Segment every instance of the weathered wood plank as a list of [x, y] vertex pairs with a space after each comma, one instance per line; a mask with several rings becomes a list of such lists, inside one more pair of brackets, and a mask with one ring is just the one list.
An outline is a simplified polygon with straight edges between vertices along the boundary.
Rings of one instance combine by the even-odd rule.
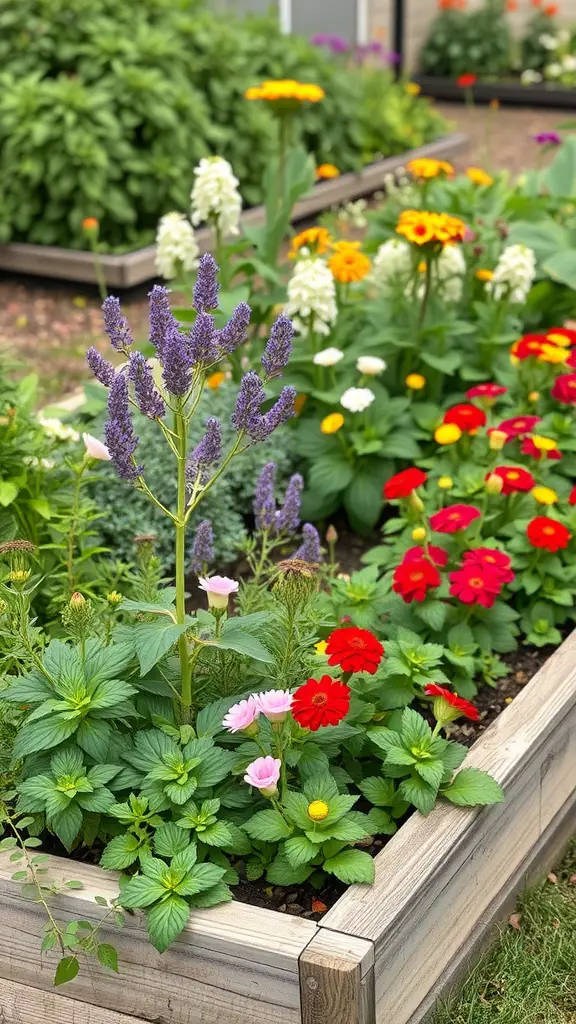
[[45, 992], [24, 985], [0, 980], [0, 1024], [145, 1024], [141, 1019], [100, 1008], [68, 998], [54, 992]]
[[302, 1017], [302, 1024], [374, 1024], [374, 948], [372, 943], [323, 928], [302, 953], [300, 959], [300, 982]]

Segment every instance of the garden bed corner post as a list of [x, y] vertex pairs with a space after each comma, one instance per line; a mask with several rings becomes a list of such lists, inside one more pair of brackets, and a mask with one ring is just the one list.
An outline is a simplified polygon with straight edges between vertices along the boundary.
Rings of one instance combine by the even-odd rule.
[[299, 957], [299, 966], [302, 1024], [375, 1024], [374, 949], [373, 942], [342, 933], [321, 928]]

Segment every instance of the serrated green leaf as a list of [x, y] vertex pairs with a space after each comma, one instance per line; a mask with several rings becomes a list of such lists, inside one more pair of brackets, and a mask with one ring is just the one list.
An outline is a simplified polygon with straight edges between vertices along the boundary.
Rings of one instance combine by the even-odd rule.
[[56, 986], [64, 984], [73, 980], [78, 974], [80, 966], [77, 958], [73, 956], [63, 957], [58, 963], [54, 979], [54, 985]]
[[104, 967], [111, 969], [116, 973], [119, 973], [118, 960], [118, 953], [113, 945], [105, 943], [99, 943], [97, 949], [97, 955], [99, 963]]
[[372, 858], [368, 853], [361, 851], [349, 849], [342, 851], [325, 862], [323, 866], [325, 870], [334, 875], [346, 884], [362, 883], [367, 884], [373, 884], [375, 875], [375, 866]]
[[168, 898], [157, 904], [147, 911], [147, 926], [150, 939], [155, 948], [161, 953], [165, 951], [173, 940], [182, 932], [188, 920], [190, 908], [187, 902], [178, 895], [170, 895]]
[[442, 789], [442, 795], [458, 806], [466, 806], [489, 805], [503, 802], [505, 798], [502, 788], [489, 774], [474, 768], [463, 768], [455, 777], [451, 784], [447, 787]]

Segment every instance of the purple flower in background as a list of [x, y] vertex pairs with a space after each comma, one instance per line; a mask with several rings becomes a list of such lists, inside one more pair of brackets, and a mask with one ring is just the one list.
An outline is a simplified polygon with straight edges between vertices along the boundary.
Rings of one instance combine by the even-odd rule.
[[95, 347], [90, 347], [86, 354], [86, 360], [92, 372], [98, 381], [107, 387], [110, 387], [115, 377], [115, 372], [114, 368], [100, 353]]
[[325, 46], [334, 54], [339, 54], [347, 52], [350, 48], [348, 41], [343, 37], [337, 35], [327, 34], [316, 34], [311, 39], [312, 44], [316, 46]]
[[252, 417], [247, 426], [247, 431], [253, 440], [262, 441], [269, 437], [274, 430], [288, 419], [295, 415], [295, 406], [296, 392], [295, 388], [289, 386], [283, 388], [274, 406], [265, 414]]
[[214, 557], [213, 541], [214, 543], [213, 529], [210, 520], [202, 520], [198, 526], [194, 539], [192, 551], [191, 570], [197, 573], [204, 571], [204, 567], [213, 561]]
[[169, 301], [169, 290], [163, 286], [155, 285], [149, 294], [149, 341], [156, 348], [159, 358], [163, 359], [165, 338], [171, 330], [178, 327], [177, 322], [171, 311]]
[[291, 320], [282, 313], [272, 326], [270, 335], [261, 361], [268, 380], [281, 375], [289, 360], [292, 349], [292, 343], [294, 332]]
[[263, 383], [257, 373], [250, 370], [243, 378], [239, 390], [234, 411], [231, 418], [233, 428], [237, 431], [248, 430], [250, 424], [260, 416], [260, 407], [266, 397]]
[[187, 346], [187, 342], [176, 326], [170, 326], [164, 339], [162, 359], [163, 365], [163, 381], [168, 391], [172, 394], [178, 396], [186, 395], [191, 383], [191, 361]]
[[245, 341], [247, 328], [250, 322], [251, 314], [250, 306], [247, 303], [243, 302], [236, 306], [230, 319], [223, 329], [218, 332], [217, 342], [221, 353], [224, 354], [233, 352], [237, 347]]
[[394, 65], [399, 65], [402, 61], [402, 54], [392, 51], [385, 54], [383, 59], [388, 63]]
[[304, 480], [300, 474], [294, 474], [290, 479], [284, 497], [283, 506], [276, 515], [276, 527], [279, 533], [286, 532], [291, 534], [295, 533], [300, 524], [300, 512], [301, 496], [304, 485]]
[[320, 538], [318, 532], [314, 526], [309, 523], [305, 523], [302, 530], [302, 543], [299, 548], [295, 551], [292, 557], [298, 559], [311, 563], [319, 563], [322, 559], [320, 547]]
[[104, 301], [102, 307], [104, 318], [104, 326], [113, 348], [120, 352], [126, 352], [129, 346], [133, 344], [133, 340], [129, 326], [125, 318], [122, 314], [119, 299], [110, 295]]
[[142, 467], [134, 465], [133, 456], [138, 444], [139, 439], [134, 433], [131, 413], [129, 404], [128, 385], [124, 375], [118, 373], [111, 385], [108, 400], [108, 419], [104, 426], [104, 432], [105, 442], [118, 475], [129, 481], [135, 481], [142, 471]]
[[222, 447], [222, 429], [218, 418], [211, 417], [206, 422], [204, 435], [189, 456], [186, 471], [188, 481], [192, 484], [199, 474], [201, 475], [201, 482], [205, 482], [204, 478], [209, 467], [220, 459]]
[[533, 141], [542, 146], [546, 145], [557, 146], [562, 144], [562, 140], [559, 134], [554, 131], [537, 133], [532, 136]]
[[152, 371], [145, 358], [140, 352], [132, 352], [130, 356], [128, 371], [128, 379], [134, 386], [135, 400], [141, 412], [150, 419], [162, 419], [166, 412], [165, 403], [155, 385]]
[[257, 531], [270, 530], [276, 523], [276, 501], [275, 497], [276, 467], [275, 462], [269, 462], [263, 468], [258, 479], [254, 496], [253, 509]]
[[207, 253], [200, 258], [198, 265], [197, 277], [193, 291], [193, 306], [199, 312], [215, 309], [218, 307], [218, 297], [219, 285], [217, 279], [217, 274], [219, 269], [211, 254]]

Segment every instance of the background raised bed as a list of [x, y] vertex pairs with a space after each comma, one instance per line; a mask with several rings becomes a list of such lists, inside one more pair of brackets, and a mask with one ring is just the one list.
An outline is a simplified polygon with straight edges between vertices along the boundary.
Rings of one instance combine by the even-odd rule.
[[491, 82], [479, 82], [465, 89], [458, 85], [454, 79], [422, 75], [416, 75], [413, 80], [420, 85], [423, 95], [440, 100], [459, 102], [466, 102], [471, 94], [475, 103], [487, 104], [496, 99], [502, 104], [529, 107], [540, 107], [576, 110], [576, 89], [539, 85], [522, 85], [511, 81]]

